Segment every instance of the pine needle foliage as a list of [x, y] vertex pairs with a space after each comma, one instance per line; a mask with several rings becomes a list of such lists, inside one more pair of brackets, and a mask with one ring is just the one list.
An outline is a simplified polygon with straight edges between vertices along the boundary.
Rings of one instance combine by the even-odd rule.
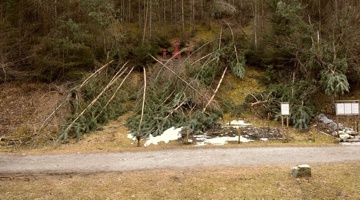
[[[140, 100], [138, 102], [133, 116], [128, 120], [127, 125], [134, 135], [139, 135], [143, 137], [147, 137], [151, 134], [154, 136], [161, 135], [166, 130], [171, 127], [177, 127], [190, 126], [191, 130], [198, 131], [199, 129], [204, 130], [211, 126], [216, 121], [214, 115], [204, 114], [199, 111], [201, 104], [196, 104], [198, 98], [199, 98], [205, 101], [204, 97], [199, 97], [198, 94], [194, 94], [192, 90], [185, 84], [173, 75], [164, 73], [150, 78], [150, 86], [147, 92], [147, 96], [142, 123], [139, 130], [140, 117], [141, 105]], [[155, 75], [162, 71], [156, 71]], [[138, 99], [141, 99], [140, 94]], [[195, 117], [192, 119], [192, 114]]]
[[210, 100], [214, 92], [211, 88], [216, 87], [226, 66], [234, 64], [232, 72], [243, 78], [245, 74], [245, 59], [241, 56], [241, 62], [237, 62], [235, 52], [232, 48], [224, 45], [224, 48], [214, 50], [209, 56], [198, 62], [194, 63], [189, 62], [181, 65], [173, 65], [176, 61], [170, 62], [169, 67], [175, 72], [170, 74], [169, 70], [159, 66], [149, 75], [150, 79], [147, 89], [145, 107], [142, 123], [139, 130], [141, 103], [141, 98], [142, 94], [138, 94], [138, 102], [133, 116], [129, 119], [127, 124], [133, 135], [139, 135], [147, 138], [150, 134], [154, 136], [160, 135], [167, 129], [171, 127], [186, 127], [190, 134], [195, 134], [217, 126], [217, 120], [222, 116], [222, 110], [219, 104], [216, 100], [212, 100], [206, 112], [202, 110]]
[[[61, 131], [57, 141], [62, 141], [67, 142], [71, 138], [75, 138], [79, 140], [83, 134], [88, 133], [95, 130], [110, 120], [115, 119], [129, 110], [128, 102], [133, 98], [133, 94], [130, 90], [134, 89], [129, 85], [123, 88], [117, 89], [120, 83], [120, 81], [109, 88], [103, 95], [99, 97], [100, 92], [101, 93], [111, 80], [111, 75], [107, 74], [113, 70], [108, 70], [108, 72], [104, 71], [99, 74], [98, 76], [91, 80], [83, 87], [74, 89], [72, 93], [76, 93], [76, 108], [74, 113], [69, 115], [65, 123], [61, 125], [60, 129]], [[89, 106], [92, 102], [97, 101], [83, 114], [80, 112]], [[77, 117], [79, 119], [74, 122]]]
[[[266, 70], [262, 78], [262, 82], [267, 85], [267, 89], [262, 95], [258, 94], [253, 94], [249, 96], [247, 103], [255, 105], [252, 109], [257, 111], [260, 116], [265, 117], [267, 112], [271, 113], [275, 120], [280, 117], [280, 102], [290, 102], [291, 122], [296, 128], [307, 128], [312, 118], [324, 105], [319, 105], [313, 97], [316, 94], [324, 94], [334, 97], [350, 91], [350, 81], [358, 82], [352, 78], [356, 77], [357, 67], [351, 63], [358, 58], [351, 51], [349, 47], [351, 44], [345, 42], [345, 37], [351, 37], [352, 33], [344, 28], [344, 24], [352, 24], [353, 16], [351, 7], [343, 8], [339, 6], [338, 18], [334, 19], [337, 23], [330, 21], [319, 19], [317, 15], [309, 12], [310, 7], [320, 9], [319, 5], [315, 6], [308, 1], [270, 1], [266, 3], [270, 16], [271, 31], [263, 39], [257, 49], [250, 49], [245, 56], [251, 60], [253, 64]], [[314, 105], [321, 106], [316, 108]]]
[[308, 126], [312, 118], [313, 110], [313, 108], [308, 106], [295, 104], [295, 105], [290, 106], [292, 107], [291, 112], [292, 110], [291, 117], [292, 123], [294, 124], [295, 128], [301, 129], [308, 128]]
[[238, 59], [234, 59], [234, 57], [230, 63], [230, 68], [234, 75], [239, 78], [244, 79], [245, 77], [245, 72], [246, 72], [245, 68], [246, 64], [246, 60], [244, 54], [239, 55], [240, 58]]
[[349, 92], [349, 84], [346, 75], [345, 75], [340, 72], [332, 71], [330, 72], [326, 70], [323, 70], [321, 74], [321, 85], [324, 87], [325, 91], [326, 94], [329, 95], [344, 94], [344, 92]]
[[[292, 83], [282, 84], [284, 83], [271, 85], [266, 91], [252, 94], [247, 96], [244, 103], [239, 106], [242, 112], [236, 113], [239, 115], [243, 112], [249, 111], [253, 111], [260, 117], [265, 119], [270, 115], [273, 119], [277, 121], [281, 119], [281, 113], [280, 106], [281, 102], [290, 102], [290, 109], [291, 119], [290, 123], [296, 128], [302, 129], [307, 128], [316, 110], [314, 106], [316, 100], [311, 98], [311, 97], [318, 92], [317, 87], [306, 81], [297, 81], [299, 82]], [[255, 106], [248, 106], [252, 104]]]

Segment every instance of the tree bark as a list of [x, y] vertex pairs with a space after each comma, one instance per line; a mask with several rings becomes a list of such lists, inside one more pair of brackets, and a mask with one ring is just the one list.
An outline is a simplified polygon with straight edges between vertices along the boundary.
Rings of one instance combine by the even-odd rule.
[[338, 18], [338, 1], [336, 0], [334, 0], [335, 11], [335, 15], [336, 25], [337, 25], [339, 21]]
[[152, 20], [153, 16], [152, 9], [152, 0], [149, 0], [149, 39], [153, 38], [152, 37]]
[[193, 26], [194, 28], [195, 22], [195, 0], [190, 0], [191, 9], [190, 20], [190, 30], [192, 31]]
[[148, 10], [149, 6], [147, 1], [145, 0], [144, 1], [144, 7], [145, 5], [144, 12], [145, 12], [144, 15], [144, 20], [143, 29], [143, 33], [142, 44], [146, 43], [145, 42], [146, 34], [148, 16], [148, 12], [149, 12]]
[[258, 43], [258, 37], [257, 39], [258, 35], [257, 37], [258, 31], [257, 33], [258, 29], [258, 10], [257, 5], [258, 0], [255, 0], [254, 5], [254, 42], [255, 48], [257, 51]]
[[128, 0], [128, 22], [131, 22], [131, 0]]
[[54, 19], [56, 22], [57, 18], [57, 0], [54, 0], [54, 13], [55, 19]]
[[138, 15], [139, 29], [141, 26], [141, 20], [142, 22], [141, 17], [141, 5], [140, 0], [138, 2]]
[[184, 0], [181, 0], [181, 12], [182, 20], [181, 18], [182, 24], [182, 33], [186, 32], [185, 31], [185, 21], [184, 6]]
[[166, 6], [165, 0], [163, 0], [163, 25], [165, 25], [166, 21], [166, 9], [165, 4]]
[[[5, 66], [5, 54], [3, 45], [4, 44], [0, 43], [0, 61], [1, 69], [3, 70], [4, 76], [4, 82], [8, 81], [7, 80], [7, 78]], [[3, 20], [0, 23], [3, 24], [5, 24], [4, 15], [3, 17], [3, 13], [4, 12], [0, 12], [0, 20]], [[3, 10], [3, 7], [2, 6], [0, 7], [1, 11]], [[2, 30], [0, 32], [1, 35], [3, 35]], [[0, 40], [0, 42], [2, 42], [2, 40]], [[4, 39], [3, 37], [2, 39]]]
[[[143, 119], [145, 105], [146, 93], [147, 80], [146, 77], [146, 69], [147, 68], [143, 67], [144, 79], [144, 88], [143, 95], [142, 108], [140, 120], [139, 125], [138, 132], [142, 131], [141, 130], [141, 127]], [[139, 136], [139, 133], [138, 134]]]
[[224, 71], [220, 80], [215, 91], [214, 92], [213, 96], [212, 96], [206, 105], [203, 109], [202, 111], [203, 113], [205, 112], [207, 108], [213, 100], [217, 93], [218, 89], [219, 89], [225, 75], [228, 68], [228, 66], [227, 66]]

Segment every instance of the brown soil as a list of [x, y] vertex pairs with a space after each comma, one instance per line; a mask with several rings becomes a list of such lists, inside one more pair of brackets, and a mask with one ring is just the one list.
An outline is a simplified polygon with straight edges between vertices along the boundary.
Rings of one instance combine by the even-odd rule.
[[61, 110], [49, 121], [48, 128], [41, 133], [38, 133], [38, 129], [48, 116], [52, 113], [59, 103], [66, 100], [67, 96], [65, 86], [57, 86], [53, 84], [30, 83], [24, 82], [12, 82], [10, 83], [4, 83], [0, 85], [0, 114], [0, 131], [1, 145], [15, 145], [32, 144], [37, 140], [47, 140], [53, 138], [58, 129], [58, 125], [63, 119], [63, 113], [67, 112], [65, 107]]

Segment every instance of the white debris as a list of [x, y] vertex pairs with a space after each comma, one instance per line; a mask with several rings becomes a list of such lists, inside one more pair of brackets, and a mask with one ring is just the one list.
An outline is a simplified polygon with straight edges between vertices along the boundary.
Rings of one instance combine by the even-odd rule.
[[344, 141], [352, 137], [348, 134], [346, 133], [344, 134], [340, 134], [339, 136], [342, 141]]
[[177, 140], [182, 137], [181, 136], [180, 132], [182, 128], [177, 128], [176, 130], [173, 126], [165, 131], [161, 135], [154, 137], [150, 134], [149, 138], [148, 139], [145, 143], [144, 146], [146, 147], [152, 144], [156, 145], [160, 142], [163, 142], [168, 143], [169, 141], [176, 140]]
[[[203, 146], [208, 144], [213, 145], [224, 145], [228, 143], [229, 142], [237, 142], [238, 140], [238, 136], [231, 137], [225, 136], [224, 137], [206, 138], [204, 138], [201, 142], [197, 142], [196, 146]], [[251, 142], [254, 140], [250, 140], [242, 136], [240, 136], [240, 142], [244, 143]]]
[[127, 135], [128, 140], [129, 139], [136, 140], [136, 137], [130, 133]]
[[[173, 127], [163, 132], [163, 134], [155, 137], [154, 136], [150, 134], [148, 139], [147, 140], [144, 145], [146, 147], [152, 144], [157, 146], [159, 142], [169, 143], [168, 142], [173, 140], [177, 140], [181, 138], [181, 133], [182, 128], [178, 128], [176, 129]], [[213, 138], [211, 138], [204, 133], [203, 135], [195, 135], [192, 137], [196, 138], [196, 146], [213, 145], [224, 145], [228, 143], [229, 142], [237, 142], [239, 139], [238, 135], [233, 137], [225, 136], [220, 136]], [[240, 127], [252, 126], [250, 125], [252, 124], [248, 123], [247, 123], [243, 120], [233, 120], [229, 122], [223, 127], [241, 128]], [[255, 140], [251, 140], [243, 136], [240, 136], [240, 141], [242, 143], [252, 142]], [[128, 138], [133, 140], [137, 140], [136, 139], [132, 134], [128, 134]], [[260, 138], [261, 141], [267, 141], [270, 139], [266, 138]], [[193, 140], [189, 139], [189, 143]]]
[[225, 145], [227, 142], [228, 137], [214, 137], [216, 138], [206, 139], [205, 139], [204, 143], [206, 144], [221, 145]]
[[225, 125], [222, 127], [227, 127], [238, 128], [242, 127], [251, 126], [251, 124], [249, 123], [247, 123], [243, 120], [233, 120], [229, 122]]
[[232, 120], [230, 123], [230, 125], [234, 125], [245, 126], [252, 125], [249, 123], [245, 123], [245, 121], [243, 120]]

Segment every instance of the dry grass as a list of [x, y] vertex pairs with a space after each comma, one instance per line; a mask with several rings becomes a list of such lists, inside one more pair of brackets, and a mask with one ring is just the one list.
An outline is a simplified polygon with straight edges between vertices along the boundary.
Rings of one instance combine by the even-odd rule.
[[[289, 129], [289, 135], [290, 139], [288, 143], [284, 143], [282, 140], [262, 142], [263, 141], [256, 141], [254, 142], [237, 144], [236, 142], [221, 146], [217, 146], [211, 145], [199, 147], [194, 145], [184, 145], [179, 141], [174, 141], [167, 144], [163, 143], [159, 143], [159, 145], [151, 145], [147, 147], [138, 147], [136, 142], [127, 138], [128, 130], [123, 125], [119, 127], [119, 120], [110, 122], [107, 126], [103, 127], [103, 131], [96, 132], [86, 135], [78, 142], [74, 140], [67, 144], [55, 145], [46, 145], [41, 147], [35, 148], [27, 146], [0, 146], [0, 154], [29, 155], [52, 154], [77, 153], [122, 152], [154, 151], [173, 149], [187, 149], [210, 148], [236, 148], [259, 147], [284, 146], [327, 146], [336, 144], [337, 140], [330, 136], [318, 132], [314, 130], [308, 132], [302, 133], [295, 129]], [[143, 144], [144, 140], [140, 143]]]
[[[180, 169], [171, 169], [125, 172], [82, 174], [0, 174], [0, 199], [360, 199], [360, 185], [359, 178], [360, 161], [350, 163], [314, 164], [312, 169], [313, 177], [306, 179], [296, 179], [289, 176], [291, 165], [258, 166], [250, 167], [204, 168]], [[48, 145], [36, 148], [24, 146], [0, 146], [0, 154], [43, 154], [111, 152], [140, 151], [150, 151], [180, 148], [201, 148], [190, 145], [183, 145], [178, 142], [138, 148], [135, 142], [127, 139], [128, 131], [124, 125], [128, 116], [124, 115], [118, 119], [109, 123], [100, 130], [86, 135], [78, 142], [73, 141], [67, 144], [59, 145]], [[292, 146], [333, 145], [335, 141], [333, 137], [319, 133], [314, 128], [304, 133], [289, 127], [290, 142], [285, 144], [281, 141], [261, 142], [234, 144], [229, 144], [220, 148], [230, 148], [268, 146]], [[230, 77], [223, 83], [223, 92], [230, 91], [231, 100], [236, 99], [236, 103], [240, 103], [252, 89], [245, 87], [252, 85], [259, 90], [263, 89], [254, 83], [254, 79], [248, 78], [243, 81], [235, 80], [238, 84], [234, 84], [234, 80]], [[257, 126], [267, 126], [267, 121], [257, 119], [253, 116], [246, 116], [247, 120]], [[280, 123], [271, 121], [270, 126], [280, 128]], [[213, 146], [200, 147], [203, 148], [213, 148]], [[224, 117], [225, 121], [232, 119]], [[252, 74], [251, 69], [247, 73]]]
[[282, 165], [246, 167], [210, 168], [188, 169], [172, 169], [141, 171], [86, 174], [59, 174], [25, 175], [21, 174], [9, 175], [0, 175], [0, 199], [360, 199], [360, 175], [358, 171], [360, 167], [360, 162], [351, 162], [347, 163], [321, 164], [312, 165], [313, 177], [300, 179], [290, 176], [291, 165]]
[[244, 79], [240, 79], [231, 73], [227, 74], [222, 85], [219, 90], [219, 95], [218, 97], [223, 101], [231, 102], [234, 104], [240, 104], [244, 102], [247, 95], [251, 94], [252, 93], [263, 91], [266, 89], [258, 83], [258, 77], [261, 76], [261, 73], [247, 66], [246, 71], [246, 75]]
[[[204, 147], [200, 147], [193, 145], [184, 145], [178, 141], [174, 141], [167, 144], [161, 143], [158, 145], [151, 145], [146, 148], [144, 147], [138, 147], [136, 142], [127, 138], [129, 132], [125, 125], [125, 120], [132, 113], [128, 113], [115, 120], [110, 122], [100, 130], [85, 135], [77, 142], [73, 140], [66, 144], [56, 145], [46, 145], [35, 148], [30, 146], [0, 146], [0, 154], [9, 154], [9, 153], [18, 155], [24, 154], [28, 155], [51, 154], [76, 153], [120, 152], [152, 151], [182, 148], [192, 149], [203, 148], [235, 148], [281, 146], [323, 146], [334, 145], [338, 141], [331, 136], [319, 132], [315, 129], [312, 129], [306, 132], [301, 132], [297, 129], [289, 128], [287, 130], [290, 139], [288, 143], [284, 143], [282, 140], [265, 142], [259, 141], [238, 144], [236, 143], [230, 143], [224, 146], [215, 146], [209, 145]], [[267, 122], [247, 115], [246, 119], [257, 126], [267, 126]], [[281, 125], [277, 122], [271, 121], [269, 126], [274, 127], [281, 128]]]

